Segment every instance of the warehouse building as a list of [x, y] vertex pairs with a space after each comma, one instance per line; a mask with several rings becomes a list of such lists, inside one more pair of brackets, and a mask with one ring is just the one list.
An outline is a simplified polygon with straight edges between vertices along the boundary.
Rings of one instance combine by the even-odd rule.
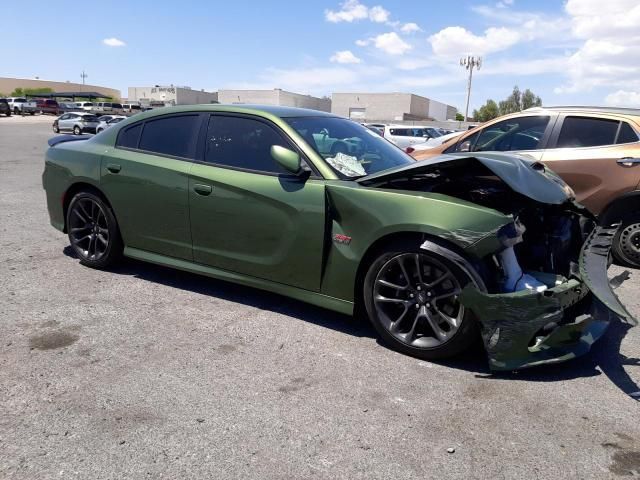
[[331, 99], [315, 97], [291, 92], [277, 88], [272, 90], [245, 90], [227, 89], [219, 90], [218, 97], [220, 103], [227, 104], [249, 104], [272, 105], [295, 107], [313, 109], [327, 112], [331, 112]]
[[362, 122], [371, 122], [375, 121], [384, 122], [417, 121], [430, 120], [443, 121], [454, 119], [457, 111], [455, 107], [418, 95], [407, 93], [333, 93], [331, 101], [331, 110], [334, 114]]
[[17, 88], [28, 89], [43, 89], [47, 88], [54, 92], [95, 92], [103, 94], [107, 98], [111, 98], [115, 100], [119, 100], [121, 96], [121, 92], [119, 90], [107, 87], [79, 83], [35, 79], [0, 77], [0, 91], [2, 94], [9, 95]]
[[128, 102], [138, 102], [144, 106], [163, 106], [186, 105], [218, 103], [218, 93], [201, 90], [194, 90], [189, 87], [172, 85], [166, 86], [155, 85], [151, 87], [128, 87]]

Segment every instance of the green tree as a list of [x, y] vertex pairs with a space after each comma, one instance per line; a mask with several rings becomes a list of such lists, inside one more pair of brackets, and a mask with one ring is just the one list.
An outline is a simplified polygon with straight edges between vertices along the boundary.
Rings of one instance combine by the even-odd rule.
[[52, 93], [53, 91], [52, 89], [47, 87], [39, 88], [26, 88], [18, 87], [12, 92], [10, 96], [14, 97], [35, 96], [39, 94], [48, 93]]
[[[462, 113], [457, 112], [455, 116], [455, 120], [458, 121], [463, 121], [465, 120], [464, 115], [460, 114]], [[474, 109], [474, 115], [476, 111]]]
[[535, 95], [530, 89], [526, 89], [522, 94], [522, 100], [521, 104], [523, 111], [529, 108], [541, 106], [542, 102], [540, 97]]
[[522, 110], [522, 95], [517, 85], [513, 89], [512, 93], [503, 101], [499, 102], [499, 111], [501, 115], [518, 112]]
[[484, 122], [490, 120], [499, 116], [499, 111], [498, 106], [494, 100], [488, 99], [485, 104], [486, 105], [481, 106], [479, 110], [474, 110], [474, 114], [473, 116], [474, 120], [480, 122]]
[[24, 96], [23, 88], [19, 87], [15, 89], [14, 89], [12, 93], [11, 94], [12, 97], [20, 97]]

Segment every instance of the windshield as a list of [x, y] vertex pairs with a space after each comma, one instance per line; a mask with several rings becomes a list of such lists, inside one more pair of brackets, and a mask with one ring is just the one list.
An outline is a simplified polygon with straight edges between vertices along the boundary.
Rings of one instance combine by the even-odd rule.
[[353, 121], [334, 117], [297, 117], [299, 118], [284, 118], [328, 164], [343, 178], [355, 178], [375, 173], [395, 167], [414, 163], [413, 159], [406, 154], [400, 149], [372, 131]]

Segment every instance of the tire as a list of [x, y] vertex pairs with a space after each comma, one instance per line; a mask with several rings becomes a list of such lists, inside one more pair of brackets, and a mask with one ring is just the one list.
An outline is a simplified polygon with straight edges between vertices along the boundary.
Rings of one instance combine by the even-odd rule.
[[640, 268], [640, 213], [634, 213], [623, 218], [619, 229], [614, 239], [612, 248], [613, 254], [617, 261], [626, 266], [634, 268]]
[[20, 113], [19, 109], [16, 107], [14, 107], [14, 114], [17, 115]]
[[11, 111], [10, 109], [6, 112], [6, 116], [9, 117], [11, 116]]
[[80, 128], [76, 125], [75, 127], [74, 125], [73, 131], [74, 135], [81, 135], [82, 132]]
[[35, 111], [31, 111], [30, 114], [31, 116], [35, 115]]
[[53, 129], [54, 133], [59, 134], [60, 132], [60, 130], [58, 126], [57, 125], [53, 125]]
[[67, 210], [66, 224], [70, 243], [73, 250], [83, 265], [98, 269], [105, 269], [115, 264], [120, 260], [123, 250], [123, 244], [115, 216], [107, 203], [99, 196], [89, 191], [83, 191], [74, 195]]
[[445, 256], [448, 249], [443, 247], [445, 254], [439, 255], [429, 251], [402, 244], [397, 244], [387, 248], [379, 254], [370, 266], [365, 277], [363, 296], [365, 307], [369, 318], [383, 342], [395, 350], [419, 358], [429, 360], [445, 359], [456, 355], [469, 348], [479, 337], [478, 325], [471, 313], [459, 304], [458, 295], [465, 286], [473, 282], [469, 275]]

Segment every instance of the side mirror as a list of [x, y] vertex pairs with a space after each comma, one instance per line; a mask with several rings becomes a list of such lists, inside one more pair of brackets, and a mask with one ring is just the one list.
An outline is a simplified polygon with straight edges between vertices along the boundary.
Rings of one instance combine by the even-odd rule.
[[300, 174], [302, 170], [300, 155], [298, 153], [284, 147], [277, 145], [272, 145], [270, 151], [272, 158], [282, 166], [286, 170], [296, 175]]

